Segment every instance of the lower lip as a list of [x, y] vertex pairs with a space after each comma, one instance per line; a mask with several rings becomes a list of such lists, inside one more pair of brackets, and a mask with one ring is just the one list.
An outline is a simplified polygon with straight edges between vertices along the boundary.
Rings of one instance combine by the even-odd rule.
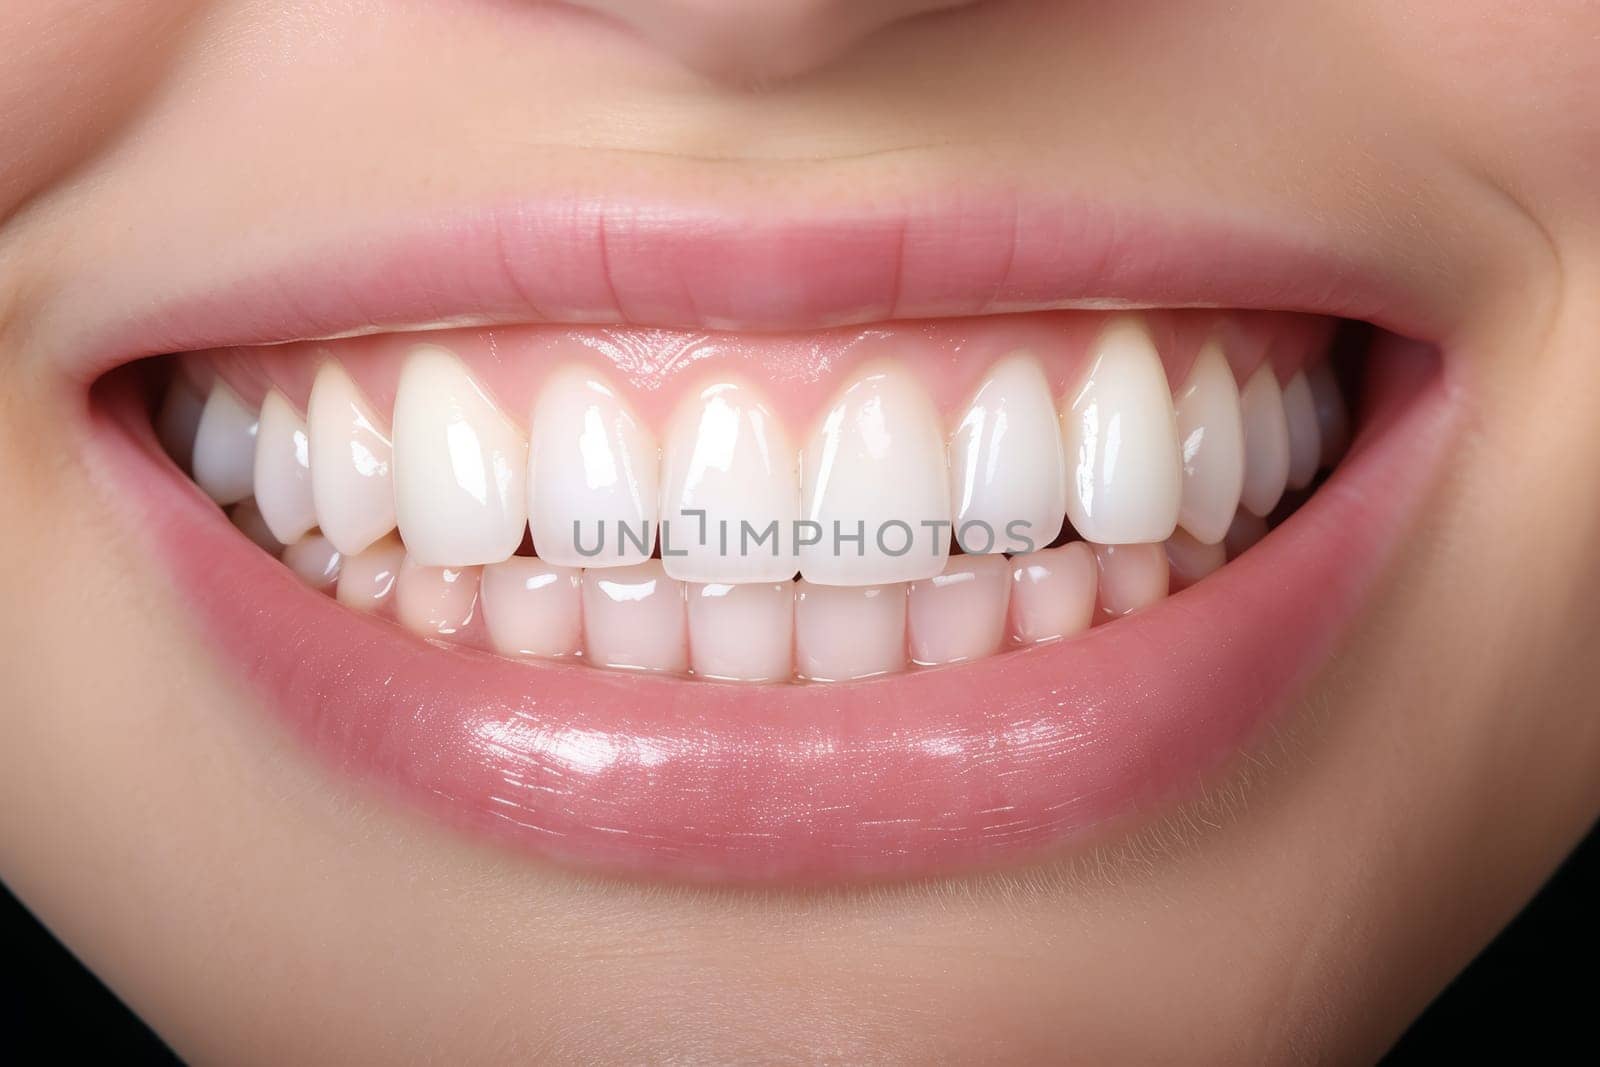
[[455, 823], [553, 861], [625, 876], [720, 882], [806, 884], [937, 875], [1034, 859], [1193, 794], [1197, 782], [1218, 774], [1311, 679], [1369, 591], [1448, 438], [1454, 406], [1432, 353], [1398, 340], [1374, 355], [1365, 432], [1334, 478], [1265, 541], [1220, 572], [1154, 608], [1072, 640], [960, 666], [844, 685], [744, 687], [510, 661], [464, 649], [432, 645], [317, 596], [243, 538], [160, 456], [131, 377], [95, 407], [92, 466], [176, 579], [196, 630], [260, 696], [263, 706], [341, 773], [379, 784]]

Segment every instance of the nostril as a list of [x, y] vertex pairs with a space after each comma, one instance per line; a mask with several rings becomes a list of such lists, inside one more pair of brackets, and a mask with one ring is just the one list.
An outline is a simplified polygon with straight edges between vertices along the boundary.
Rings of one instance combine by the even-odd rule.
[[760, 4], [735, 0], [572, 0], [572, 5], [613, 17], [690, 69], [717, 80], [738, 83], [769, 83], [793, 78], [829, 64], [881, 29], [920, 15], [974, 4], [978, 0], [769, 0]]

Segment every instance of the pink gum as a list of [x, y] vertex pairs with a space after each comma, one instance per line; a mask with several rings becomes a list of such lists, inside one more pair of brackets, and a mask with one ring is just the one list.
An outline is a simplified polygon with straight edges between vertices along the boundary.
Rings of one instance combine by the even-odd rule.
[[1052, 312], [894, 323], [784, 334], [690, 332], [632, 327], [531, 325], [395, 334], [184, 354], [183, 373], [202, 388], [217, 374], [254, 405], [274, 386], [303, 412], [319, 364], [328, 358], [339, 361], [382, 415], [391, 410], [404, 355], [417, 344], [439, 345], [457, 354], [508, 415], [524, 419], [548, 374], [557, 367], [578, 364], [592, 367], [625, 390], [638, 414], [659, 433], [680, 399], [715, 381], [740, 380], [759, 386], [774, 410], [799, 437], [856, 368], [885, 357], [918, 361], [924, 386], [946, 417], [957, 416], [976, 390], [985, 371], [1004, 355], [1025, 349], [1038, 356], [1058, 398], [1077, 384], [1095, 339], [1113, 314], [1138, 314], [1147, 323], [1174, 388], [1181, 384], [1202, 344], [1219, 338], [1241, 383], [1266, 359], [1283, 382], [1326, 350], [1333, 320], [1301, 314], [1196, 310], [1134, 312]]

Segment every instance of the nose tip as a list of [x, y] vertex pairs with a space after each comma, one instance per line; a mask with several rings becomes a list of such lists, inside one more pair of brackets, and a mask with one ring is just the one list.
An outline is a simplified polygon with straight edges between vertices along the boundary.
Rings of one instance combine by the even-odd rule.
[[579, 5], [617, 18], [689, 68], [719, 80], [738, 82], [770, 82], [792, 78], [827, 64], [853, 48], [863, 39], [889, 25], [921, 14], [968, 5], [976, 0], [578, 0]]

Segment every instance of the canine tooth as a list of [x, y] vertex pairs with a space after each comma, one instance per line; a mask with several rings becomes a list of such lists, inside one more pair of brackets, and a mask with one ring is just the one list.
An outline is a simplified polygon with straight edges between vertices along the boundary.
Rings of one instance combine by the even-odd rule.
[[405, 560], [405, 546], [395, 537], [390, 534], [373, 543], [357, 554], [345, 556], [337, 585], [336, 596], [338, 602], [354, 609], [369, 612], [378, 610], [387, 603], [394, 591], [398, 576]]
[[911, 659], [919, 665], [937, 665], [975, 660], [998, 652], [1006, 635], [1007, 612], [1011, 580], [1011, 563], [1001, 555], [976, 556], [964, 555], [952, 557], [941, 575], [909, 584], [907, 595], [907, 619]]
[[598, 376], [582, 368], [568, 368], [555, 372], [543, 387], [532, 413], [528, 491], [532, 535], [539, 557], [553, 564], [591, 569], [633, 565], [650, 557], [657, 532], [659, 455], [654, 438], [613, 387]]
[[1317, 416], [1321, 446], [1320, 464], [1324, 467], [1331, 467], [1337, 463], [1349, 446], [1350, 436], [1349, 416], [1342, 390], [1329, 363], [1323, 360], [1306, 372]]
[[1319, 468], [1322, 449], [1315, 401], [1306, 376], [1303, 372], [1297, 372], [1284, 387], [1282, 396], [1289, 444], [1288, 489], [1304, 489], [1310, 484]]
[[254, 459], [258, 422], [256, 413], [248, 408], [235, 392], [220, 378], [215, 381], [203, 407], [194, 440], [193, 461], [193, 480], [219, 505], [233, 504], [250, 496], [253, 491]]
[[1051, 388], [1037, 361], [1024, 355], [1009, 356], [991, 369], [962, 418], [950, 444], [951, 497], [956, 537], [967, 554], [1026, 552], [1051, 543], [1060, 532], [1066, 509], [1066, 474], [1064, 452]]
[[1057, 547], [1015, 557], [1011, 561], [1010, 627], [1013, 636], [1023, 643], [1033, 643], [1073, 635], [1089, 629], [1093, 621], [1098, 585], [1098, 567], [1092, 550], [1086, 542], [1076, 541]]
[[274, 556], [280, 556], [285, 546], [271, 533], [254, 500], [248, 498], [230, 507], [228, 514], [233, 525], [262, 550]]
[[1169, 566], [1163, 544], [1111, 545], [1094, 544], [1093, 549], [1099, 571], [1098, 597], [1101, 613], [1113, 616], [1122, 616], [1146, 608], [1165, 598], [1169, 591]]
[[791, 580], [778, 582], [737, 584], [721, 583], [692, 584], [687, 587], [690, 661], [695, 674], [705, 678], [737, 681], [768, 682], [788, 680], [793, 671], [794, 584]]
[[1177, 591], [1192, 585], [1219, 569], [1225, 564], [1227, 557], [1226, 547], [1223, 542], [1206, 543], [1194, 538], [1180, 527], [1165, 544], [1165, 550], [1170, 569], [1172, 590]]
[[1182, 488], [1182, 468], [1176, 421], [1163, 365], [1148, 331], [1134, 318], [1119, 318], [1095, 342], [1090, 369], [1061, 419], [1069, 481], [1067, 513], [1079, 535], [1088, 540], [1101, 543], [1158, 543], [1166, 539], [1177, 524]]
[[449, 637], [460, 635], [473, 621], [478, 605], [481, 568], [476, 566], [456, 568], [423, 565], [408, 553], [400, 567], [394, 590], [397, 618], [404, 627], [419, 635]]
[[688, 669], [687, 633], [684, 584], [667, 576], [658, 559], [630, 566], [584, 571], [582, 579], [582, 609], [586, 655], [595, 666], [664, 672], [683, 673]]
[[734, 384], [716, 384], [693, 396], [675, 415], [667, 435], [662, 464], [662, 558], [667, 573], [680, 580], [710, 583], [787, 581], [797, 570], [793, 541], [794, 524], [800, 515], [798, 456], [780, 422], [752, 388]]
[[1258, 516], [1265, 517], [1276, 507], [1287, 485], [1290, 459], [1288, 426], [1279, 383], [1270, 365], [1263, 364], [1248, 380], [1241, 394], [1241, 406], [1246, 454], [1243, 490], [1241, 498], [1244, 508]]
[[1176, 415], [1182, 456], [1183, 482], [1178, 525], [1199, 542], [1209, 544], [1220, 543], [1239, 506], [1244, 481], [1245, 451], [1239, 392], [1231, 369], [1220, 347], [1213, 342], [1203, 347], [1176, 399]]
[[1265, 519], [1241, 509], [1230, 528], [1225, 541], [1225, 546], [1229, 560], [1236, 558], [1264, 538], [1268, 531]]
[[273, 388], [264, 398], [259, 416], [254, 466], [254, 496], [263, 518], [277, 540], [291, 545], [317, 525], [312, 501], [308, 440], [305, 424], [282, 393]]
[[157, 436], [163, 448], [179, 467], [187, 471], [191, 468], [195, 440], [205, 401], [189, 381], [179, 373], [170, 382], [157, 415], [155, 426]]
[[422, 566], [457, 568], [504, 560], [513, 555], [521, 542], [527, 518], [525, 496], [528, 443], [522, 433], [497, 407], [454, 355], [436, 346], [415, 347], [401, 372], [394, 413], [394, 474], [396, 514], [401, 536], [413, 561]]
[[553, 658], [574, 656], [582, 652], [581, 601], [581, 573], [575, 569], [551, 565], [539, 559], [518, 556], [483, 568], [481, 606], [491, 646], [505, 655]]
[[906, 594], [904, 584], [877, 586], [852, 586], [818, 585], [802, 578], [795, 588], [795, 643], [796, 671], [801, 677], [816, 681], [842, 681], [900, 671], [906, 666]]
[[339, 579], [342, 567], [342, 557], [335, 547], [324, 537], [319, 534], [310, 534], [285, 547], [281, 557], [283, 563], [311, 588], [327, 593], [332, 593]]
[[360, 553], [395, 528], [395, 495], [392, 442], [381, 421], [343, 368], [330, 360], [319, 368], [310, 394], [307, 417], [312, 488], [318, 527], [346, 554]]
[[934, 405], [909, 371], [896, 366], [882, 366], [861, 375], [839, 395], [802, 452], [802, 513], [807, 524], [796, 540], [816, 540], [799, 546], [800, 572], [813, 585], [852, 586], [882, 585], [930, 577], [941, 572], [948, 554], [951, 516], [943, 434]]

